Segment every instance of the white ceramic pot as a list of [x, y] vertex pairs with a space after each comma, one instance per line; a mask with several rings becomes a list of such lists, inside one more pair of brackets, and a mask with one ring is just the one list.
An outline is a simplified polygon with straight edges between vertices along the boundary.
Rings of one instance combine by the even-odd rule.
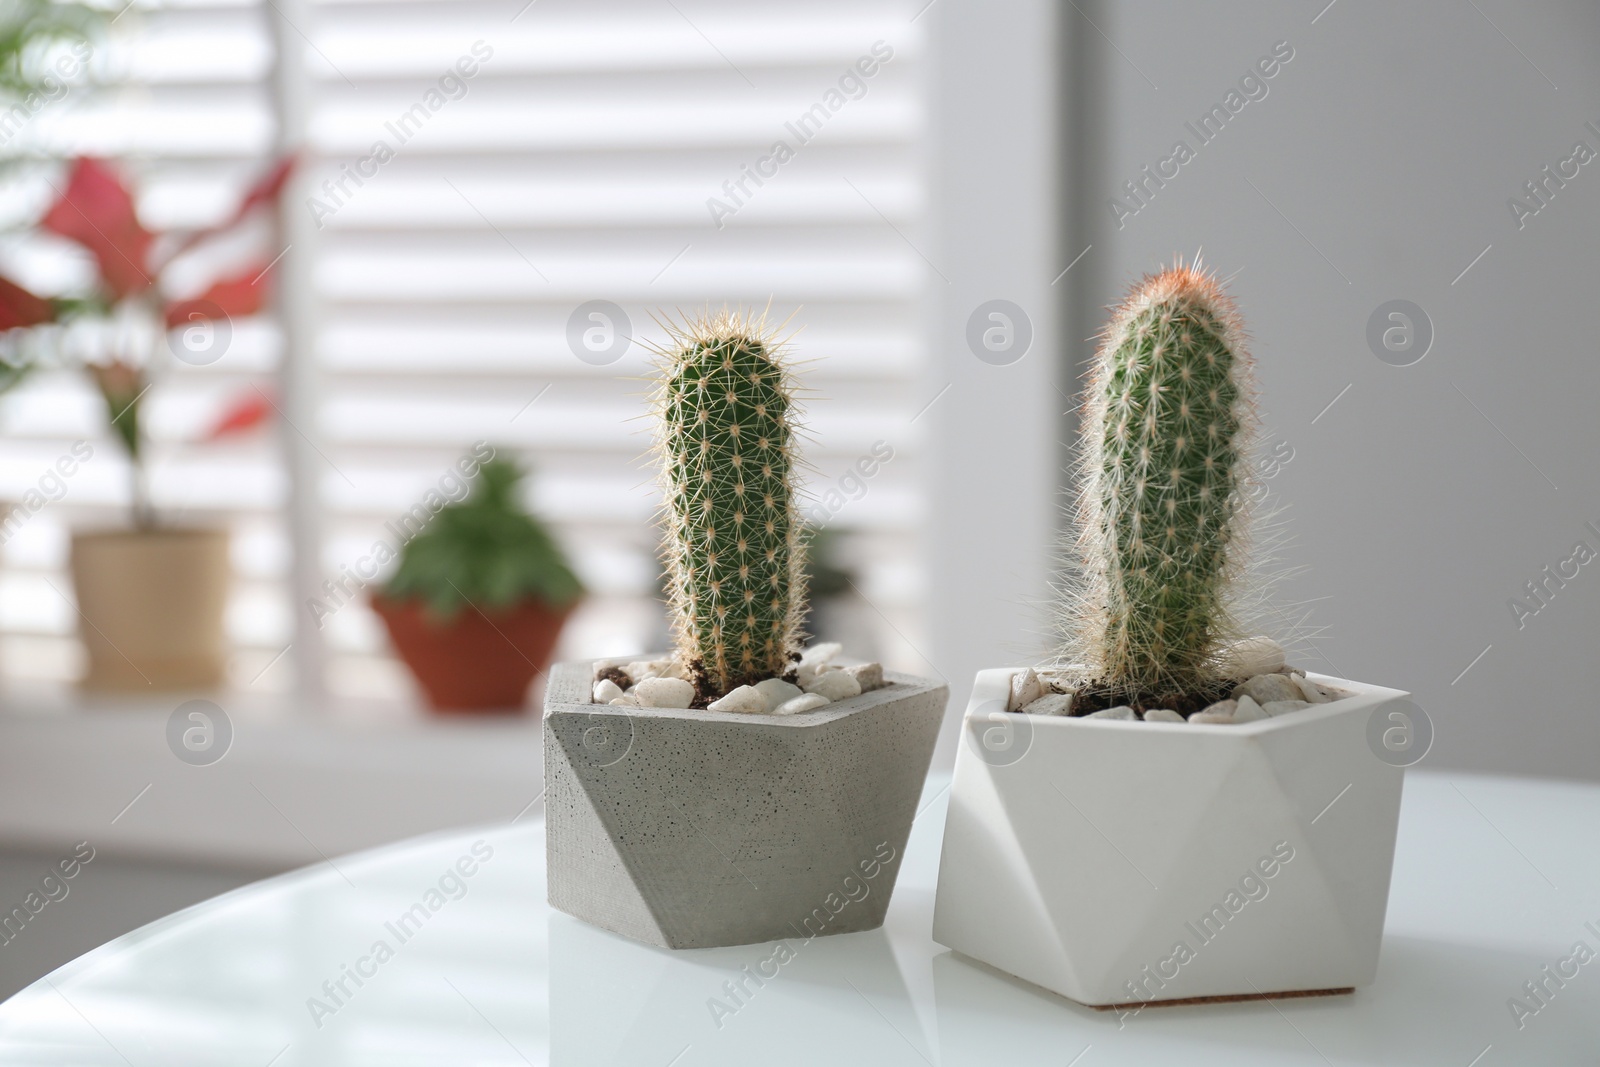
[[1420, 710], [1400, 691], [1312, 675], [1313, 680], [1353, 695], [1282, 716], [1241, 725], [1130, 722], [1013, 714], [1003, 711], [1014, 669], [980, 671], [965, 720], [950, 795], [934, 918], [934, 939], [959, 952], [1082, 1003], [1101, 1007], [1175, 1000], [1351, 989], [1374, 980], [1391, 875], [1404, 761], [1384, 745], [1385, 734], [1409, 727]]

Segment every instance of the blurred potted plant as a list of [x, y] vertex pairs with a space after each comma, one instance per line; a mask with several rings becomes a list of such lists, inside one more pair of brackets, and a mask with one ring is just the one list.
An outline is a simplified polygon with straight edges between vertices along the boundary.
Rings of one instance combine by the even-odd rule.
[[[86, 292], [47, 300], [0, 278], [0, 325], [30, 330], [32, 360], [79, 364], [88, 371], [104, 403], [108, 422], [128, 458], [130, 528], [74, 533], [71, 566], [88, 663], [84, 685], [102, 690], [215, 688], [225, 680], [226, 650], [223, 618], [229, 581], [228, 533], [224, 527], [166, 526], [151, 503], [146, 474], [147, 442], [143, 403], [159, 370], [157, 354], [164, 340], [175, 359], [198, 367], [217, 361], [227, 350], [232, 318], [260, 312], [268, 296], [271, 262], [253, 261], [193, 296], [174, 296], [170, 268], [179, 255], [216, 240], [229, 238], [273, 206], [287, 178], [292, 161], [282, 161], [249, 190], [233, 214], [219, 226], [187, 233], [152, 233], [140, 223], [132, 196], [109, 164], [85, 157], [72, 164], [66, 186], [40, 223], [40, 230], [74, 242], [89, 252], [97, 273]], [[272, 407], [258, 390], [230, 406], [218, 423], [218, 433], [238, 432], [265, 420]]]
[[585, 592], [554, 537], [520, 502], [517, 490], [524, 474], [512, 460], [493, 457], [477, 470], [468, 497], [439, 509], [426, 528], [402, 546], [398, 570], [372, 602], [396, 648], [437, 711], [519, 711], [527, 700], [530, 683], [546, 672], [563, 624]]
[[796, 498], [797, 388], [780, 344], [762, 319], [727, 311], [672, 325], [657, 384], [665, 565], [676, 650], [671, 654], [557, 665], [546, 696], [545, 745], [549, 902], [580, 919], [647, 943], [670, 948], [713, 947], [873, 929], [883, 922], [946, 702], [947, 688], [939, 682], [885, 671], [876, 663], [836, 667], [837, 643], [802, 648], [807, 599], [804, 534]]
[[857, 573], [851, 564], [847, 550], [849, 540], [856, 532], [825, 526], [812, 528], [807, 550], [808, 591], [810, 603], [809, 617], [804, 624], [807, 632], [827, 635], [859, 658], [874, 660], [880, 656], [880, 645], [877, 630], [879, 616], [859, 591]]

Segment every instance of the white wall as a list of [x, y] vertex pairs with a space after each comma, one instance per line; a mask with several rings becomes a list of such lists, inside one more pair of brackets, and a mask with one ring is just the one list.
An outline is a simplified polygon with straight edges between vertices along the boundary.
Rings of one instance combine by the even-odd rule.
[[[931, 661], [951, 685], [951, 704], [935, 765], [952, 762], [955, 731], [977, 669], [1036, 661], [1046, 646], [1044, 605], [1059, 511], [1056, 490], [1060, 457], [1055, 445], [1066, 400], [1058, 321], [1063, 291], [1050, 284], [1067, 262], [1059, 257], [1061, 201], [1058, 10], [1043, 0], [996, 5], [967, 0], [941, 0], [922, 16], [933, 21], [930, 179], [935, 193], [929, 284], [934, 359], [924, 392], [933, 399], [929, 487]], [[967, 342], [968, 322], [980, 305], [999, 298], [1020, 307], [1032, 332], [1031, 345], [1018, 360], [1002, 364], [982, 361]]]
[[[1309, 568], [1283, 589], [1287, 599], [1307, 599], [1325, 633], [1301, 662], [1332, 673], [1413, 690], [1437, 727], [1430, 765], [1600, 778], [1596, 637], [1600, 630], [1600, 562], [1581, 571], [1520, 629], [1507, 601], [1583, 540], [1600, 552], [1600, 471], [1595, 413], [1600, 357], [1592, 307], [1600, 244], [1600, 159], [1586, 166], [1519, 230], [1506, 201], [1581, 140], [1599, 152], [1600, 72], [1600, 8], [1586, 1], [1418, 0], [1401, 5], [1354, 0], [1190, 5], [1140, 0], [1089, 6], [1065, 17], [1082, 28], [1091, 17], [1119, 51], [1093, 37], [1101, 79], [1079, 84], [1104, 109], [1103, 140], [1075, 146], [1096, 161], [1085, 195], [1098, 230], [1088, 305], [1110, 303], [1138, 274], [1199, 248], [1233, 283], [1256, 342], [1267, 425], [1294, 448], [1294, 458], [1271, 483], [1292, 524], [1288, 562]], [[1262, 99], [1250, 103], [1120, 230], [1107, 204], [1119, 185], [1193, 135], [1185, 130], [1280, 40], [1295, 50]], [[1420, 304], [1434, 323], [1432, 351], [1414, 366], [1388, 366], [1375, 357], [1364, 336], [1370, 314], [1396, 297]], [[1097, 323], [1073, 322], [1067, 336], [1086, 337]], [[1081, 361], [1088, 344], [1067, 347]]]

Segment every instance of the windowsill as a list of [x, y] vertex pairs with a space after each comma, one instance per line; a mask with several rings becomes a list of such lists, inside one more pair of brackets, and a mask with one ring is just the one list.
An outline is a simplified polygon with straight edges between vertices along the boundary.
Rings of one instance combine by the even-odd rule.
[[169, 858], [213, 866], [292, 867], [429, 831], [517, 817], [543, 788], [539, 721], [531, 713], [513, 717], [439, 716], [400, 704], [339, 701], [320, 714], [303, 710], [293, 698], [227, 693], [210, 697], [231, 719], [234, 739], [224, 757], [209, 766], [193, 766], [178, 759], [167, 744], [167, 720], [187, 696], [109, 698], [78, 693], [70, 687], [8, 687], [0, 692], [0, 845], [57, 848], [84, 840], [112, 854]]

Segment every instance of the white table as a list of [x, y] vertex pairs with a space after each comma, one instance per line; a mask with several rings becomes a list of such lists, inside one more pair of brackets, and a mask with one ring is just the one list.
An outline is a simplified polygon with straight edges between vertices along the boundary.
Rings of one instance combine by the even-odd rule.
[[[1582, 968], [1518, 1029], [1506, 1002], [1581, 941], [1600, 951], [1600, 786], [1416, 773], [1408, 778], [1381, 970], [1376, 984], [1345, 997], [1146, 1010], [1132, 1019], [1086, 1009], [949, 953], [928, 938], [944, 806], [940, 782], [930, 785], [884, 930], [801, 943], [793, 960], [736, 1006], [723, 986], [772, 954], [766, 946], [675, 953], [639, 946], [552, 912], [545, 905], [542, 828], [531, 814], [519, 823], [409, 841], [265, 881], [169, 917], [91, 952], [0, 1006], [0, 1064], [127, 1064], [133, 1067], [462, 1064], [616, 1064], [682, 1067], [713, 1064], [1186, 1065], [1384, 1064], [1388, 1067], [1562, 1067], [1600, 1063], [1600, 956]], [[391, 927], [480, 841], [494, 852], [461, 881], [465, 893], [406, 925], [404, 943]], [[371, 973], [336, 1002], [322, 987], [342, 977], [345, 964]], [[393, 958], [362, 960], [381, 939], [394, 949]], [[738, 1009], [713, 1021], [711, 998]], [[313, 1022], [312, 996], [332, 1010]]]

